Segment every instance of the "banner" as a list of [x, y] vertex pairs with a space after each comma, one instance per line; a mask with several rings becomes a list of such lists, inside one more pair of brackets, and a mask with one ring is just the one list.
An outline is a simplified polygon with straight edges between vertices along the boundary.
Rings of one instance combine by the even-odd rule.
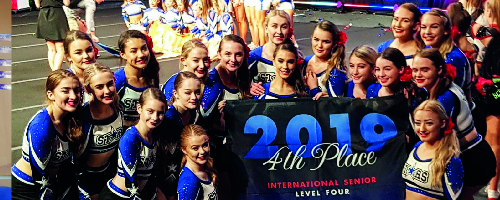
[[343, 98], [322, 98], [317, 101], [309, 99], [228, 101], [224, 110], [226, 125], [232, 140], [231, 150], [236, 154], [234, 163], [240, 182], [230, 184], [245, 186], [243, 199], [362, 199], [404, 199], [405, 185], [401, 175], [403, 166], [406, 160], [405, 133], [409, 127], [407, 101], [402, 97], [386, 97], [366, 100]]

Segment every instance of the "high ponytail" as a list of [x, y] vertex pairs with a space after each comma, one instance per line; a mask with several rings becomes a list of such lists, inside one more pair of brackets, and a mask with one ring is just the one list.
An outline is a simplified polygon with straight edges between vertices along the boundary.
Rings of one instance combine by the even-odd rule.
[[[328, 63], [328, 65], [325, 73], [329, 76], [330, 76], [331, 72], [335, 69], [344, 73], [346, 73], [345, 60], [346, 49], [344, 41], [342, 41], [341, 35], [342, 35], [337, 26], [333, 23], [329, 21], [325, 20], [320, 22], [315, 26], [314, 30], [318, 29], [329, 32], [332, 36], [332, 41], [334, 45], [334, 47], [331, 51], [331, 56], [327, 63]], [[326, 78], [322, 80], [325, 85], [328, 79]]]

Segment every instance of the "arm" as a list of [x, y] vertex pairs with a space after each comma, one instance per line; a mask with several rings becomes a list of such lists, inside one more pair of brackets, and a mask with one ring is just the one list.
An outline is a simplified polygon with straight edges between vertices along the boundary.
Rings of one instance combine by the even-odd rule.
[[178, 197], [179, 200], [196, 200], [200, 191], [200, 186], [194, 174], [191, 174], [187, 175], [187, 173], [193, 173], [189, 171], [186, 171], [186, 168], [184, 168], [180, 175], [177, 189]]
[[344, 96], [344, 92], [346, 87], [346, 78], [347, 80], [346, 74], [335, 69], [334, 69], [328, 79], [327, 88], [328, 86], [328, 93], [330, 97], [335, 97]]
[[446, 165], [445, 173], [443, 179], [443, 187], [445, 195], [448, 200], [454, 200], [458, 199], [459, 196], [463, 187], [463, 180], [464, 174], [461, 160], [458, 158], [453, 157], [450, 162]]
[[70, 0], [63, 0], [63, 4], [68, 7], [70, 4]]
[[[136, 173], [137, 163], [139, 158], [139, 154], [141, 149], [140, 140], [136, 138], [136, 134], [128, 134], [126, 133], [120, 140], [118, 148], [119, 154], [119, 166], [123, 167], [123, 173], [125, 180], [125, 186], [132, 195], [133, 196], [138, 196], [138, 186], [136, 178]], [[131, 128], [126, 131], [131, 132], [136, 130]]]
[[40, 0], [34, 0], [35, 4], [37, 9], [40, 9]]

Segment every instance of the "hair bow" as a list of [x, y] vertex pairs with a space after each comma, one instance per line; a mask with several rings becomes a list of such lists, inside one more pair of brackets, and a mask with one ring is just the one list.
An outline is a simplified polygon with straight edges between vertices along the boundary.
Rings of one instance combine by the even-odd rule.
[[94, 53], [94, 56], [97, 58], [99, 54], [99, 52], [98, 48], [94, 47], [94, 51], [93, 49]]
[[404, 71], [402, 75], [400, 76], [400, 80], [403, 82], [410, 82], [412, 78], [412, 68], [411, 70], [410, 66], [406, 66], [405, 68], [404, 66]]
[[346, 42], [348, 38], [347, 37], [345, 33], [346, 32], [340, 31], [339, 32], [339, 38], [338, 45], [345, 45]]
[[458, 30], [458, 26], [456, 25], [454, 25], [451, 32], [451, 37], [455, 40], [459, 38], [461, 34], [462, 33]]
[[453, 131], [453, 129], [455, 125], [452, 121], [451, 118], [448, 117], [446, 123], [445, 129], [444, 132], [444, 136], [446, 136], [452, 133]]
[[452, 65], [449, 63], [447, 63], [446, 66], [446, 72], [445, 76], [449, 76], [450, 77], [452, 81], [456, 78], [457, 74], [456, 73], [456, 67]]
[[245, 44], [244, 46], [245, 48], [245, 58], [249, 59], [247, 58], [249, 58], [250, 47], [249, 49], [248, 45]]
[[151, 37], [147, 35], [146, 34], [147, 40], [146, 42], [148, 47], [152, 50], [153, 48], [153, 42]]

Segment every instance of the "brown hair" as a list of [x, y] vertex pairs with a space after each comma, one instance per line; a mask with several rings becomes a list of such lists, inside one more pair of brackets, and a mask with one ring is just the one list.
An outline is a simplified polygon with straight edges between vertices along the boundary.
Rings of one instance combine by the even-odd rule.
[[[456, 2], [451, 4], [447, 7], [448, 14], [451, 21], [452, 26], [457, 26], [457, 27], [460, 32], [460, 36], [465, 36], [471, 24], [471, 20], [472, 20], [470, 15], [464, 8], [461, 2]], [[459, 37], [455, 38], [452, 38], [457, 45]]]
[[[201, 85], [203, 83], [201, 79], [197, 77], [194, 73], [186, 71], [181, 71], [177, 76], [174, 81], [174, 90], [178, 92], [179, 89], [183, 82], [188, 79], [194, 79], [200, 82]], [[170, 100], [169, 99], [169, 104], [171, 105], [175, 102], [175, 98], [173, 94]], [[202, 92], [201, 93], [202, 95]]]
[[93, 41], [89, 35], [81, 31], [77, 30], [73, 30], [67, 32], [66, 36], [63, 41], [63, 45], [65, 54], [68, 55], [69, 53], [69, 45], [74, 41], [79, 40], [77, 39], [85, 40], [89, 41], [95, 49], [95, 47], [96, 47]]
[[[398, 7], [406, 9], [412, 13], [413, 13], [413, 23], [414, 25], [421, 22], [422, 13], [418, 7], [415, 4], [411, 3], [405, 3], [401, 5]], [[417, 51], [425, 47], [425, 43], [421, 40], [416, 39], [415, 38], [419, 38], [420, 36], [417, 34], [419, 33], [418, 31], [413, 33], [414, 34], [413, 37], [416, 42], [418, 49]]]
[[207, 20], [207, 18], [210, 8], [213, 8], [214, 7], [212, 1], [213, 0], [198, 0], [201, 2], [202, 8], [202, 18], [206, 20]]
[[247, 61], [249, 53], [249, 49], [246, 44], [244, 40], [239, 36], [231, 34], [223, 37], [220, 43], [218, 50], [219, 54], [222, 50], [223, 44], [229, 41], [233, 42], [238, 43], [242, 46], [244, 53], [245, 56], [242, 64], [238, 69], [236, 75], [237, 73], [237, 86], [242, 99], [247, 99], [251, 97], [250, 92], [250, 79], [249, 66]]
[[[346, 73], [345, 60], [345, 45], [343, 44], [338, 44], [340, 39], [340, 36], [338, 27], [333, 23], [329, 21], [325, 20], [320, 22], [315, 26], [315, 27], [313, 32], [318, 29], [329, 32], [332, 36], [332, 41], [334, 45], [334, 48], [330, 51], [331, 56], [328, 61], [328, 65], [325, 73], [329, 76], [334, 68], [341, 72]], [[326, 79], [323, 79], [323, 84], [326, 84], [328, 78], [324, 78]]]
[[[149, 45], [148, 46], [147, 44], [150, 57], [147, 66], [143, 70], [143, 75], [145, 79], [148, 86], [149, 87], [154, 87], [158, 88], [159, 86], [159, 64], [155, 57], [154, 53]], [[119, 38], [118, 43], [119, 50], [122, 54], [123, 53], [125, 52], [126, 44], [129, 38], [130, 39], [135, 38], [144, 40], [147, 43], [148, 40], [146, 35], [145, 35], [139, 31], [135, 30], [128, 30], [121, 34]]]
[[[113, 75], [114, 77], [114, 74], [109, 67], [103, 65], [98, 63], [94, 63], [86, 68], [83, 73], [84, 82], [83, 84], [88, 93], [93, 93], [93, 91], [91, 87], [90, 86], [92, 77], [99, 73], [109, 73]], [[116, 89], [113, 95], [113, 102], [111, 105], [112, 108], [115, 112], [116, 113], [120, 112], [120, 99], [118, 95]], [[113, 87], [115, 83], [115, 80], [113, 80]]]
[[[490, 10], [491, 10], [492, 16], [493, 21], [497, 23], [498, 24], [500, 20], [500, 1], [498, 0], [489, 0], [485, 2]], [[498, 31], [498, 28], [497, 29]]]
[[[436, 8], [433, 8], [428, 12], [423, 15], [430, 15], [435, 16], [440, 18], [441, 20], [440, 24], [443, 25], [445, 33], [446, 31], [449, 34], [445, 34], [440, 46], [439, 51], [442, 55], [445, 59], [446, 58], [446, 54], [450, 52], [453, 49], [454, 45], [451, 35], [451, 29], [452, 29], [450, 17], [440, 9]], [[418, 36], [419, 41], [423, 41], [419, 32], [419, 38]]]
[[[446, 165], [450, 162], [453, 157], [458, 158], [460, 154], [459, 142], [455, 131], [448, 135], [444, 135], [444, 129], [441, 129], [441, 135], [442, 137], [439, 141], [439, 143], [429, 166], [432, 176], [430, 177], [431, 183], [431, 188], [438, 188], [443, 187], [442, 178], [445, 172]], [[448, 123], [448, 117], [444, 108], [439, 101], [435, 100], [427, 100], [423, 102], [414, 110], [413, 115], [415, 115], [417, 111], [430, 111], [434, 113], [438, 114], [440, 122]], [[450, 125], [446, 124], [446, 126]]]
[[[430, 98], [428, 99], [437, 99], [439, 95], [444, 93], [450, 86], [452, 82], [451, 78], [448, 76], [446, 76], [447, 70], [445, 65], [445, 61], [438, 49], [432, 48], [428, 48], [430, 49], [425, 49], [415, 55], [415, 57], [426, 58], [432, 61], [434, 66], [437, 70], [439, 74], [438, 73], [439, 82], [436, 83], [437, 87], [435, 91], [431, 93], [430, 94]], [[441, 70], [441, 73], [439, 73], [439, 70]]]
[[[81, 89], [80, 92], [79, 101], [75, 112], [68, 113], [64, 120], [68, 120], [66, 130], [63, 134], [71, 143], [73, 149], [77, 152], [82, 148], [85, 138], [82, 131], [83, 122], [81, 116], [83, 116], [82, 111], [82, 106], [81, 102], [82, 102], [83, 91]], [[67, 78], [71, 78], [79, 82], [78, 77], [73, 73], [67, 70], [60, 69], [51, 72], [47, 78], [45, 89], [46, 95], [49, 91], [53, 93], [55, 89], [60, 83], [63, 79]], [[47, 105], [51, 105], [52, 101], [46, 96]]]
[[[181, 133], [180, 140], [181, 150], [186, 150], [188, 146], [189, 138], [195, 136], [208, 136], [206, 132], [201, 126], [192, 124], [186, 126]], [[217, 172], [213, 167], [213, 160], [209, 155], [206, 163], [204, 167], [205, 172], [211, 177], [214, 184], [215, 186], [217, 183]], [[181, 167], [182, 169], [185, 165], [187, 161], [186, 155], [184, 155], [181, 162]]]
[[284, 43], [277, 46], [272, 57], [275, 58], [278, 51], [287, 51], [293, 53], [295, 56], [295, 60], [296, 64], [295, 69], [292, 74], [290, 78], [295, 81], [291, 82], [295, 95], [299, 97], [307, 97], [308, 95], [306, 92], [305, 88], [305, 84], [302, 76], [300, 70], [301, 72], [300, 67], [297, 63], [298, 56], [297, 49], [293, 44]]

